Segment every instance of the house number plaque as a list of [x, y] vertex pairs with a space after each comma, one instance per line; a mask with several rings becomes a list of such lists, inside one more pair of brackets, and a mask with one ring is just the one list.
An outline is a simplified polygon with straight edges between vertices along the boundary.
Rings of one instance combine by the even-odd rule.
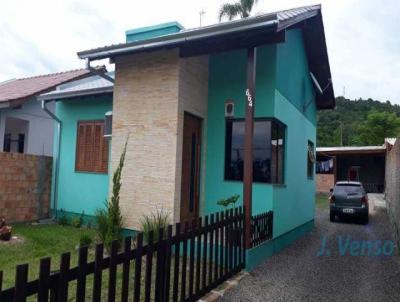
[[253, 101], [252, 96], [249, 89], [246, 89], [246, 94], [248, 102], [248, 106], [251, 107], [253, 106]]

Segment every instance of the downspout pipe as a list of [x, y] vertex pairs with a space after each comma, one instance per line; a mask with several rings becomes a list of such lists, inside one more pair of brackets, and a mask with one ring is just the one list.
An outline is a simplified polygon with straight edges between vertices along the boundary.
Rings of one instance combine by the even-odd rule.
[[45, 101], [47, 100], [42, 100], [41, 103], [42, 110], [46, 112], [53, 120], [57, 122], [57, 144], [55, 158], [54, 180], [54, 184], [53, 197], [54, 198], [53, 205], [53, 209], [52, 218], [55, 219], [57, 218], [57, 214], [58, 194], [58, 189], [59, 167], [59, 162], [61, 142], [61, 138], [62, 122], [54, 113], [49, 110], [47, 106], [46, 106], [48, 102], [51, 102], [51, 100]]
[[105, 72], [92, 67], [90, 64], [91, 63], [90, 59], [86, 59], [86, 69], [90, 71], [91, 74], [96, 75], [97, 75], [114, 84], [115, 80], [111, 77], [106, 74]]

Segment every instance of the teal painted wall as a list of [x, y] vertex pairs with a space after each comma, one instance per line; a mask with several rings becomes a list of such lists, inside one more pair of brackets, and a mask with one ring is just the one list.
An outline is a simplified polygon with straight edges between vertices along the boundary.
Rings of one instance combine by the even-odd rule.
[[315, 125], [316, 125], [316, 115], [315, 96], [312, 83], [310, 78], [307, 59], [301, 29], [295, 29], [293, 30], [287, 31], [286, 42], [277, 45], [277, 62], [276, 83], [276, 87], [279, 92], [301, 112], [303, 112], [304, 107], [306, 106], [305, 117]]
[[[247, 56], [245, 49], [231, 52], [223, 53], [210, 56], [209, 69], [209, 85], [207, 137], [205, 191], [202, 207], [202, 215], [224, 210], [221, 206], [216, 205], [217, 200], [237, 194], [241, 195], [238, 204], [242, 203], [242, 182], [224, 180], [225, 121], [224, 112], [225, 101], [232, 98], [235, 103], [235, 118], [243, 118], [245, 114], [246, 66]], [[274, 113], [275, 68], [276, 46], [272, 45], [257, 48], [257, 72], [255, 117], [272, 117]], [[253, 188], [253, 213], [259, 213], [272, 209], [272, 185], [256, 183]]]
[[81, 120], [93, 120], [104, 119], [104, 114], [108, 111], [112, 110], [112, 97], [109, 95], [94, 97], [84, 97], [78, 100], [72, 100], [60, 101], [56, 103], [56, 114], [63, 122], [61, 138], [60, 164], [58, 186], [58, 199], [57, 210], [63, 209], [68, 212], [77, 213], [84, 211], [86, 215], [94, 215], [97, 208], [103, 207], [105, 201], [108, 196], [109, 174], [79, 172], [75, 172], [76, 137], [77, 135], [77, 122]]
[[[275, 117], [287, 125], [284, 170], [284, 185], [276, 185], [257, 183], [253, 184], [253, 215], [270, 210], [274, 210], [274, 237], [277, 237], [303, 224], [313, 220], [314, 210], [315, 179], [307, 179], [307, 144], [309, 139], [315, 143], [316, 133], [315, 125], [316, 117], [315, 97], [308, 73], [308, 63], [300, 30], [292, 30], [287, 33], [286, 43], [281, 44], [258, 47], [255, 117]], [[243, 195], [243, 182], [224, 181], [225, 131], [224, 102], [228, 99], [233, 99], [235, 103], [235, 118], [244, 118], [246, 79], [246, 50], [239, 50], [210, 56], [209, 75], [209, 90], [206, 156], [205, 189], [202, 207], [202, 215], [222, 210], [220, 206], [216, 205], [217, 200], [236, 194]], [[307, 110], [303, 113], [303, 106], [305, 102], [309, 103]], [[238, 204], [243, 204], [241, 198]]]
[[275, 117], [287, 125], [286, 135], [285, 158], [284, 166], [285, 164], [284, 186], [274, 186], [273, 195], [274, 227], [274, 237], [279, 236], [302, 224], [313, 219], [314, 215], [315, 183], [315, 176], [312, 180], [307, 178], [307, 153], [308, 139], [315, 143], [316, 135], [316, 128], [293, 104], [286, 99], [276, 90], [275, 101]]
[[130, 42], [144, 40], [153, 38], [169, 34], [177, 33], [183, 29], [183, 26], [176, 22], [168, 22], [170, 23], [165, 23], [152, 26], [134, 29], [126, 31], [126, 42]]
[[[277, 62], [274, 116], [287, 125], [285, 157], [285, 187], [275, 186], [273, 194], [274, 226], [274, 237], [279, 236], [297, 227], [314, 218], [315, 178], [307, 179], [307, 153], [308, 139], [316, 145], [316, 111], [315, 94], [309, 74], [308, 63], [301, 30], [295, 29], [287, 32], [286, 42], [277, 45]], [[308, 105], [304, 111], [304, 104]]]

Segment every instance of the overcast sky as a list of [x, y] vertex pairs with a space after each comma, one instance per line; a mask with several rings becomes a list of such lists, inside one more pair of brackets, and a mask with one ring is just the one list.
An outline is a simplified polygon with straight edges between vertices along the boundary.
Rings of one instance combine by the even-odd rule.
[[[85, 63], [77, 58], [76, 52], [96, 47], [124, 42], [124, 30], [177, 20], [186, 28], [199, 27], [199, 12], [204, 9], [203, 25], [216, 23], [219, 7], [226, 1], [220, 0], [156, 0], [141, 1], [107, 0], [1, 0], [0, 19], [0, 81], [22, 77], [55, 72], [83, 67]], [[257, 14], [307, 5], [322, 3], [323, 17], [335, 92], [337, 96], [345, 94], [348, 98], [368, 97], [382, 101], [389, 100], [400, 105], [400, 23], [399, 18], [400, 0], [259, 0], [252, 14]]]

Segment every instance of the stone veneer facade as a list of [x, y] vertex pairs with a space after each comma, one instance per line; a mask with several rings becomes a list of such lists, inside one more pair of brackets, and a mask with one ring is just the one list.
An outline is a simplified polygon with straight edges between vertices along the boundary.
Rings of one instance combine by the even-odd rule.
[[111, 152], [111, 174], [117, 166], [124, 143], [129, 135], [125, 166], [123, 171], [120, 198], [121, 209], [126, 228], [139, 230], [142, 217], [161, 209], [169, 213], [171, 217], [171, 222], [179, 220], [180, 209], [181, 171], [181, 158], [184, 110], [205, 119], [207, 114], [208, 76], [208, 57], [180, 58], [177, 48], [172, 50], [137, 54], [118, 57], [116, 61], [116, 70], [113, 105], [113, 132]]

